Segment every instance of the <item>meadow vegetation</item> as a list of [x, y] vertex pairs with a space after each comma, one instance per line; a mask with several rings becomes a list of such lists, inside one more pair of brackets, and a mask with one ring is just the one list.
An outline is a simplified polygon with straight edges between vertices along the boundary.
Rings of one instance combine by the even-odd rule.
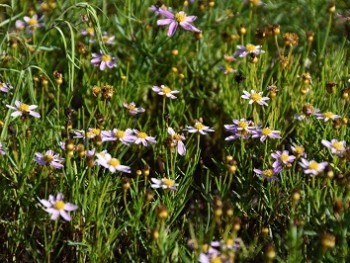
[[0, 194], [0, 262], [7, 262], [262, 262], [349, 262], [350, 194], [349, 100], [350, 86], [349, 60], [350, 8], [348, 1], [308, 0], [191, 0], [138, 1], [134, 0], [42, 1], [11, 0], [0, 3]]

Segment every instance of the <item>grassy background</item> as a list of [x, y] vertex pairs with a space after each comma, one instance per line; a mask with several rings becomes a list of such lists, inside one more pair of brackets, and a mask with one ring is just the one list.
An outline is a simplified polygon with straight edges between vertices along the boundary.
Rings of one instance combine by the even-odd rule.
[[[9, 1], [1, 3], [0, 74], [2, 81], [11, 83], [14, 89], [0, 96], [1, 141], [7, 153], [0, 157], [0, 193], [0, 259], [4, 262], [197, 262], [203, 246], [214, 240], [241, 238], [241, 249], [225, 252], [230, 259], [239, 262], [275, 261], [280, 262], [347, 262], [349, 257], [348, 247], [349, 197], [349, 156], [335, 157], [320, 143], [322, 139], [348, 140], [349, 101], [343, 95], [349, 84], [349, 40], [350, 24], [336, 16], [350, 8], [348, 1], [336, 1], [336, 13], [329, 13], [329, 1], [266, 1], [260, 6], [247, 5], [240, 1], [197, 1], [186, 6], [183, 1], [164, 1], [165, 5], [198, 17], [194, 24], [203, 31], [200, 36], [179, 28], [174, 37], [168, 39], [166, 28], [156, 26], [157, 17], [147, 9], [154, 2], [125, 0], [109, 1], [47, 1], [43, 3], [56, 5], [44, 11], [42, 2]], [[60, 148], [59, 143], [73, 138], [73, 131], [97, 127], [101, 130], [135, 128], [156, 137], [157, 143], [148, 148], [89, 140], [73, 139], [74, 144], [87, 149], [106, 150], [132, 168], [132, 174], [111, 173], [99, 166], [89, 167], [88, 160], [77, 151], [71, 156]], [[292, 144], [304, 145], [309, 160], [327, 161], [331, 164], [327, 171], [313, 178], [304, 174], [297, 161], [278, 175], [280, 181], [268, 183], [254, 173], [252, 168], [266, 168], [272, 164], [271, 152], [290, 148]], [[223, 125], [240, 118], [250, 118], [256, 123], [281, 131], [282, 139], [261, 142], [257, 139], [225, 141], [228, 134]], [[186, 134], [187, 154], [183, 157], [174, 153], [168, 146], [166, 129], [169, 125], [179, 132], [199, 118], [203, 118], [204, 124], [214, 128], [215, 132], [205, 136]], [[64, 193], [66, 201], [76, 204], [80, 207], [72, 214], [72, 222], [51, 221], [38, 201], [58, 192]], [[229, 63], [224, 61], [224, 54], [232, 55], [239, 44], [261, 44], [264, 52], [255, 64], [248, 58], [239, 58], [229, 65], [238, 71], [225, 76], [219, 67]], [[258, 90], [269, 96], [267, 88], [274, 84], [279, 90], [265, 108], [250, 105], [240, 97], [244, 90]], [[35, 152], [44, 152], [50, 148], [65, 158], [63, 170], [39, 166], [33, 160]], [[13, 105], [15, 100], [37, 105], [42, 118], [13, 119], [7, 105]], [[45, 26], [36, 30], [33, 35], [15, 29], [15, 21], [33, 13], [44, 15]], [[302, 121], [295, 120], [294, 114], [302, 114], [304, 106], [309, 104], [323, 112], [330, 111], [341, 116], [340, 122], [325, 122], [312, 116]], [[100, 71], [90, 64], [91, 54], [101, 50], [117, 57], [117, 68]], [[176, 179], [178, 190], [173, 192], [151, 189], [150, 177]], [[151, 90], [151, 86], [163, 84], [180, 91], [177, 100], [164, 99]], [[92, 90], [94, 86], [112, 85], [115, 91], [109, 102], [94, 96]], [[133, 102], [146, 109], [145, 113], [130, 117], [122, 101]], [[287, 31], [299, 36], [298, 45], [284, 46], [283, 36]], [[97, 40], [93, 43], [79, 32], [89, 26], [94, 28]], [[102, 31], [115, 36], [115, 45], [106, 45], [101, 41]], [[58, 86], [53, 75], [54, 70], [63, 74], [63, 84]], [[275, 24], [280, 26], [280, 35], [272, 36], [268, 27]], [[336, 82], [335, 93], [326, 92], [326, 84]], [[307, 42], [307, 32], [314, 32], [314, 42]], [[243, 24], [248, 32], [240, 36], [238, 28]], [[305, 73], [311, 74], [312, 84], [305, 83]], [[80, 15], [88, 15], [89, 23], [83, 22]], [[167, 218], [162, 219], [159, 214], [167, 210]], [[227, 162], [231, 155], [235, 162]]]

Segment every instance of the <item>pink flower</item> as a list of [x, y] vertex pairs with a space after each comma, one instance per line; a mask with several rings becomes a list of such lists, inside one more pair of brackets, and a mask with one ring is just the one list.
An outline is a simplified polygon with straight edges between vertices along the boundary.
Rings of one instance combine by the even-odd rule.
[[77, 210], [76, 209], [79, 207], [75, 205], [70, 203], [64, 203], [63, 198], [64, 200], [64, 197], [62, 193], [58, 193], [56, 199], [53, 195], [49, 195], [49, 200], [41, 199], [40, 202], [45, 208], [45, 211], [51, 214], [51, 219], [53, 220], [57, 220], [61, 215], [64, 220], [69, 221], [71, 220], [70, 214], [66, 212]]
[[28, 105], [16, 100], [15, 103], [15, 107], [14, 107], [10, 105], [6, 105], [6, 107], [16, 110], [16, 111], [11, 114], [12, 117], [16, 117], [21, 116], [25, 117], [29, 115], [34, 116], [32, 117], [40, 118], [40, 114], [36, 112], [32, 111], [38, 107], [37, 105]]
[[34, 159], [39, 165], [43, 166], [47, 165], [57, 169], [61, 169], [63, 167], [62, 162], [64, 159], [65, 158], [60, 158], [58, 154], [54, 154], [54, 151], [50, 150], [49, 150], [44, 154], [38, 152], [36, 153], [35, 154], [36, 157]]
[[181, 135], [177, 133], [176, 134], [172, 127], [168, 127], [167, 131], [171, 137], [171, 145], [178, 148], [177, 149], [178, 153], [182, 156], [186, 154], [186, 150], [185, 146], [183, 142], [185, 139], [184, 135]]
[[115, 57], [110, 56], [112, 55], [102, 53], [102, 51], [101, 50], [100, 54], [94, 53], [92, 53], [92, 57], [91, 61], [90, 61], [92, 65], [98, 66], [101, 71], [105, 70], [107, 68], [111, 69], [112, 68], [116, 67], [116, 61]]
[[303, 169], [304, 167], [304, 172], [305, 174], [309, 174], [312, 176], [318, 175], [319, 173], [324, 171], [328, 164], [327, 162], [323, 162], [319, 163], [313, 160], [309, 161], [303, 158], [301, 158], [301, 162], [299, 162], [300, 165]]
[[154, 86], [152, 88], [153, 91], [158, 93], [158, 95], [160, 95], [164, 96], [164, 95], [169, 98], [174, 99], [178, 98], [173, 94], [176, 94], [180, 92], [177, 90], [171, 90], [168, 86], [162, 85], [160, 86], [162, 87]]
[[145, 112], [145, 109], [141, 107], [136, 107], [136, 104], [134, 102], [128, 103], [124, 101], [123, 103], [123, 107], [127, 109], [128, 109], [130, 115], [136, 115], [137, 113], [141, 113]]
[[185, 12], [181, 11], [175, 14], [175, 15], [169, 11], [161, 8], [160, 7], [157, 11], [163, 16], [167, 18], [165, 19], [161, 19], [157, 21], [157, 25], [160, 26], [169, 25], [169, 28], [167, 34], [171, 38], [175, 33], [177, 29], [178, 25], [179, 25], [184, 29], [188, 31], [197, 32], [202, 32], [197, 28], [192, 25], [192, 23], [198, 18], [195, 16], [187, 16]]

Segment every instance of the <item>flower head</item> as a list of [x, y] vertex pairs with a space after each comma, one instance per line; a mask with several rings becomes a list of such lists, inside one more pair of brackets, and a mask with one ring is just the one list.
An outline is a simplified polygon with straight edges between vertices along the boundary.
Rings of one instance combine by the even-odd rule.
[[260, 176], [264, 179], [265, 179], [269, 182], [274, 181], [278, 181], [279, 179], [275, 176], [281, 171], [281, 167], [275, 167], [277, 168], [261, 170], [254, 168], [253, 170], [256, 174]]
[[293, 152], [296, 156], [297, 157], [305, 157], [307, 156], [305, 150], [305, 148], [301, 145], [295, 145], [291, 146], [292, 153]]
[[258, 128], [252, 131], [253, 133], [252, 137], [255, 138], [260, 138], [260, 141], [263, 142], [268, 138], [273, 139], [279, 139], [281, 138], [280, 134], [281, 132], [277, 130], [272, 130], [271, 128], [267, 127], [263, 128]]
[[151, 186], [153, 188], [159, 188], [168, 189], [173, 191], [177, 190], [178, 184], [176, 184], [174, 180], [169, 179], [165, 178], [161, 179], [160, 180], [155, 178], [151, 178], [152, 183]]
[[101, 130], [97, 128], [88, 128], [87, 132], [83, 131], [74, 131], [75, 135], [74, 138], [94, 139], [101, 136]]
[[1, 82], [0, 83], [0, 91], [5, 93], [9, 92], [10, 89], [14, 89], [13, 88], [9, 83]]
[[175, 14], [174, 14], [169, 11], [162, 8], [158, 8], [157, 12], [163, 16], [167, 18], [165, 19], [161, 19], [157, 21], [157, 26], [162, 26], [169, 25], [169, 28], [167, 34], [171, 38], [175, 33], [179, 25], [184, 29], [188, 31], [197, 32], [197, 33], [202, 32], [197, 28], [192, 25], [192, 23], [198, 18], [195, 16], [187, 16], [185, 12], [181, 11]]
[[331, 153], [338, 156], [343, 156], [343, 155], [346, 150], [346, 142], [344, 141], [339, 141], [336, 139], [332, 139], [331, 141], [323, 140], [321, 140], [321, 143], [330, 150], [331, 150]]
[[31, 17], [25, 16], [23, 17], [23, 21], [21, 20], [17, 20], [15, 24], [16, 28], [20, 30], [24, 30], [26, 28], [28, 33], [31, 33], [38, 28], [42, 27], [46, 24], [40, 22], [43, 18], [43, 16], [39, 18], [37, 14], [35, 14]]
[[40, 152], [35, 153], [35, 157], [36, 156], [34, 159], [39, 165], [44, 166], [50, 166], [57, 169], [61, 169], [63, 166], [62, 161], [63, 163], [64, 158], [60, 158], [58, 154], [54, 154], [54, 151], [50, 150], [49, 150], [44, 153], [46, 154], [38, 153]]
[[289, 155], [289, 151], [285, 150], [283, 152], [279, 151], [277, 151], [271, 154], [272, 158], [276, 159], [275, 160], [275, 161], [272, 165], [273, 168], [281, 167], [289, 165], [294, 162], [294, 160], [297, 158], [293, 155]]
[[134, 102], [128, 103], [124, 101], [123, 103], [123, 107], [127, 109], [128, 109], [130, 115], [136, 115], [137, 113], [141, 113], [145, 112], [145, 109], [141, 107], [136, 107], [136, 104]]
[[234, 56], [242, 57], [246, 57], [248, 54], [252, 54], [257, 55], [264, 53], [265, 51], [261, 49], [262, 47], [261, 45], [257, 45], [257, 46], [250, 44], [249, 44], [245, 46], [241, 45], [239, 45], [237, 46], [238, 50], [234, 53]]
[[156, 92], [160, 95], [165, 96], [172, 99], [176, 99], [177, 97], [173, 95], [179, 93], [179, 91], [177, 90], [171, 90], [168, 86], [162, 85], [160, 86], [162, 87], [154, 86], [153, 85], [152, 90]]
[[147, 133], [133, 129], [133, 131], [136, 137], [135, 144], [141, 144], [146, 147], [150, 144], [152, 143], [156, 143], [156, 141], [155, 137], [149, 136]]
[[80, 31], [83, 36], [95, 37], [93, 36], [95, 35], [94, 28], [92, 27], [86, 27], [88, 28], [83, 29]]
[[196, 120], [194, 126], [186, 126], [186, 128], [184, 130], [190, 133], [199, 133], [203, 135], [207, 135], [209, 131], [210, 132], [214, 132], [214, 129], [213, 129], [208, 126], [203, 125], [203, 122], [200, 120]]
[[253, 126], [253, 122], [244, 118], [243, 118], [239, 120], [237, 119], [233, 119], [233, 124], [225, 124], [224, 126], [227, 131], [233, 134], [233, 135], [230, 136], [224, 139], [227, 141], [234, 140], [239, 138], [248, 139], [255, 128], [255, 126]]
[[185, 139], [184, 135], [176, 133], [173, 129], [174, 128], [168, 127], [167, 131], [171, 137], [171, 146], [173, 147], [177, 147], [177, 152], [182, 156], [186, 154], [186, 148], [183, 142]]
[[112, 173], [118, 171], [126, 173], [130, 173], [131, 171], [129, 166], [121, 165], [120, 161], [118, 159], [114, 158], [105, 150], [101, 152], [96, 154], [96, 156], [98, 159], [97, 158], [96, 163], [108, 169]]
[[70, 203], [66, 203], [63, 201], [64, 197], [62, 193], [58, 193], [56, 198], [52, 195], [49, 195], [49, 200], [41, 199], [40, 202], [45, 208], [45, 211], [51, 214], [51, 218], [52, 220], [56, 220], [61, 216], [64, 220], [68, 221], [72, 220], [68, 212], [70, 211], [74, 211], [79, 207], [75, 205]]
[[107, 131], [102, 131], [101, 133], [102, 137], [102, 141], [115, 141], [119, 140], [122, 143], [126, 145], [128, 145], [131, 143], [135, 142], [135, 141], [137, 138], [134, 134], [132, 129], [129, 129], [129, 128], [125, 130], [115, 129]]
[[37, 105], [28, 105], [16, 100], [15, 103], [15, 107], [14, 107], [10, 105], [6, 105], [7, 107], [16, 111], [11, 114], [12, 117], [16, 117], [21, 116], [26, 117], [29, 115], [34, 116], [32, 117], [40, 118], [40, 114], [36, 112], [32, 111], [38, 107]]
[[251, 90], [251, 92], [250, 93], [244, 90], [243, 93], [245, 94], [240, 97], [247, 100], [249, 100], [249, 104], [257, 103], [258, 104], [263, 106], [267, 106], [268, 104], [265, 102], [271, 98], [267, 97], [264, 97], [262, 96], [263, 92], [258, 92], [258, 94], [255, 90]]
[[321, 113], [317, 113], [316, 115], [317, 119], [324, 120], [324, 122], [326, 122], [330, 120], [335, 120], [340, 118], [340, 116], [335, 114], [332, 112], [328, 111], [328, 112]]
[[312, 176], [318, 175], [321, 172], [326, 168], [328, 164], [327, 162], [323, 162], [319, 163], [313, 160], [309, 161], [303, 158], [301, 158], [301, 162], [299, 162], [300, 165], [303, 169], [304, 167], [304, 172], [305, 174], [309, 174]]
[[112, 68], [116, 67], [116, 58], [111, 56], [110, 54], [105, 54], [100, 51], [100, 54], [94, 53], [92, 53], [92, 57], [91, 61], [90, 61], [92, 65], [98, 66], [101, 71], [105, 70], [107, 68], [111, 69]]

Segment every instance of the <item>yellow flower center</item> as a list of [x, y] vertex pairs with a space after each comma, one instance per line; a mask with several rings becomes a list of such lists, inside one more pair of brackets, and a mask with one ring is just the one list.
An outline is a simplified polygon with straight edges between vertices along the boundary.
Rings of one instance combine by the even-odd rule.
[[29, 105], [23, 103], [22, 102], [18, 108], [21, 112], [29, 112], [30, 111], [29, 106]]
[[37, 19], [31, 18], [30, 20], [29, 18], [28, 24], [29, 26], [34, 27], [38, 24], [38, 23]]
[[283, 153], [280, 157], [281, 161], [284, 161], [282, 162], [287, 161], [288, 161], [289, 155]]
[[249, 124], [248, 126], [248, 122], [244, 121], [239, 121], [238, 126], [243, 129], [244, 129], [248, 128]]
[[264, 176], [269, 177], [271, 177], [273, 175], [273, 171], [270, 169], [265, 170], [263, 172]]
[[270, 128], [263, 128], [261, 132], [262, 132], [262, 135], [268, 136], [269, 135], [273, 132], [272, 131]]
[[181, 135], [180, 135], [176, 133], [171, 137], [175, 140], [178, 141], [182, 140], [181, 139]]
[[129, 109], [127, 110], [134, 110], [136, 108], [135, 104], [129, 104], [127, 108]]
[[53, 161], [53, 159], [54, 159], [52, 155], [46, 154], [45, 156], [44, 154], [44, 159], [47, 163], [51, 163], [49, 162]]
[[125, 131], [121, 130], [118, 130], [115, 134], [116, 137], [120, 139], [125, 137]]
[[149, 136], [144, 132], [139, 132], [137, 135], [137, 137], [143, 139], [145, 139]]
[[196, 122], [194, 126], [194, 128], [198, 130], [202, 130], [204, 127], [204, 125], [202, 123], [198, 122]]
[[114, 158], [110, 159], [110, 161], [109, 159], [108, 164], [114, 167], [116, 167], [120, 165], [120, 161], [118, 159]]
[[255, 50], [256, 52], [256, 46], [251, 44], [249, 44], [246, 46], [246, 50], [250, 53], [254, 52]]
[[104, 62], [108, 62], [112, 60], [111, 56], [106, 54], [105, 54], [101, 56], [101, 60]]
[[340, 151], [344, 149], [344, 145], [342, 143], [338, 142], [334, 142], [331, 146], [338, 151]]
[[185, 21], [186, 19], [186, 14], [184, 13], [176, 13], [175, 16], [175, 20], [180, 23]]
[[302, 146], [295, 146], [295, 153], [299, 155], [303, 154], [305, 150], [304, 149]]
[[234, 71], [234, 69], [233, 68], [229, 66], [225, 66], [225, 70], [229, 73], [233, 73]]
[[250, 95], [250, 99], [251, 99], [255, 102], [260, 101], [262, 97], [257, 93], [254, 93]]
[[174, 184], [175, 183], [174, 180], [168, 179], [164, 178], [166, 179], [161, 180], [163, 181], [161, 182], [169, 188], [171, 188]]
[[317, 162], [313, 161], [311, 162], [310, 162], [308, 166], [310, 168], [308, 169], [315, 170], [317, 171], [319, 166], [319, 164]]
[[94, 137], [100, 134], [101, 130], [100, 132], [100, 129], [93, 128], [92, 130], [91, 128], [91, 130], [87, 132], [87, 137], [89, 138]]
[[162, 92], [165, 94], [167, 94], [171, 93], [172, 90], [168, 87], [167, 86], [163, 86], [162, 88]]
[[57, 201], [56, 201], [54, 205], [54, 208], [58, 210], [63, 210], [65, 205], [65, 203], [61, 200]]
[[232, 239], [227, 239], [225, 242], [227, 246], [230, 246], [234, 245], [234, 240]]
[[324, 114], [323, 112], [323, 116], [326, 118], [333, 118], [334, 114], [331, 112], [325, 112]]
[[88, 27], [86, 30], [87, 34], [92, 35], [94, 32], [94, 28], [92, 27]]
[[214, 256], [210, 259], [210, 263], [222, 263], [222, 259], [221, 258], [217, 256]]

